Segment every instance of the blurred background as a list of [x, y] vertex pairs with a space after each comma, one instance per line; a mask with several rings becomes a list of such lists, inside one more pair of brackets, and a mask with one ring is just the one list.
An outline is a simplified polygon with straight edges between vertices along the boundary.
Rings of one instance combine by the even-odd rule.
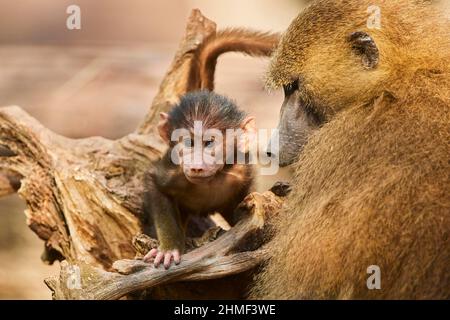
[[[216, 22], [219, 28], [234, 26], [274, 31], [283, 31], [306, 3], [301, 0], [208, 0], [126, 0], [0, 0], [0, 106], [19, 105], [45, 125], [54, 131], [67, 136], [76, 138], [100, 135], [111, 139], [118, 138], [134, 130], [147, 111], [185, 30], [185, 23], [192, 9], [199, 8], [205, 16]], [[42, 279], [59, 272], [59, 266], [46, 266], [39, 259], [44, 245], [27, 227], [23, 212], [25, 205], [16, 195], [0, 199], [0, 299], [51, 299], [50, 293]], [[267, 61], [245, 57], [235, 54], [228, 54], [220, 59], [217, 74], [217, 91], [235, 99], [241, 107], [257, 117], [258, 127], [269, 129], [276, 127], [282, 96], [280, 92], [264, 92], [262, 80]], [[81, 9], [81, 30], [70, 30], [66, 28], [67, 6], [77, 4]], [[279, 176], [258, 184], [261, 189], [284, 176], [282, 172]]]

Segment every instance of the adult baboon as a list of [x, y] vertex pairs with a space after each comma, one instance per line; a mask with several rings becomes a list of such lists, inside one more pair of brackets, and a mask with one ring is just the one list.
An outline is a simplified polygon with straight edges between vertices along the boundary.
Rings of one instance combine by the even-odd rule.
[[[296, 163], [293, 190], [287, 201], [287, 206], [275, 223], [275, 235], [269, 246], [271, 258], [256, 279], [250, 296], [254, 298], [369, 299], [450, 299], [450, 26], [429, 1], [397, 0], [318, 0], [296, 18], [284, 35], [271, 63], [268, 85], [285, 88], [286, 99], [282, 107], [280, 125], [280, 159], [282, 164]], [[381, 289], [369, 289], [367, 282], [371, 265], [379, 266], [381, 273]], [[371, 15], [380, 13], [374, 24]]]

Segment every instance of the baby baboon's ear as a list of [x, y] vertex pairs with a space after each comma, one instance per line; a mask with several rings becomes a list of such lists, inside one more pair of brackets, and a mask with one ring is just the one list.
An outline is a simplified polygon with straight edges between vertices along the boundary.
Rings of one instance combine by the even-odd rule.
[[238, 150], [241, 152], [246, 153], [250, 151], [251, 147], [254, 142], [256, 138], [256, 129], [255, 118], [253, 117], [246, 117], [241, 124], [241, 129], [244, 133], [238, 138], [240, 138], [238, 142]]
[[160, 120], [157, 126], [158, 131], [160, 136], [163, 140], [164, 142], [168, 143], [170, 142], [169, 123], [169, 115], [166, 113], [161, 112], [160, 115]]
[[348, 39], [355, 53], [361, 56], [363, 66], [367, 69], [373, 69], [378, 66], [379, 60], [379, 51], [377, 46], [375, 42], [372, 37], [368, 34], [362, 31], [358, 31], [351, 34]]

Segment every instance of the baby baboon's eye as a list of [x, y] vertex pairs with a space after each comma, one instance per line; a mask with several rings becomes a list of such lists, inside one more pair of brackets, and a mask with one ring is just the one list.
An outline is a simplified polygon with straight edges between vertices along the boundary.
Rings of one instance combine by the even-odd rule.
[[191, 138], [188, 138], [184, 139], [183, 143], [185, 147], [190, 148], [192, 148], [194, 145], [194, 143], [192, 139]]
[[297, 90], [299, 89], [299, 84], [298, 79], [288, 84], [283, 86], [285, 97], [289, 97], [291, 95]]
[[210, 139], [212, 140], [208, 140], [204, 142], [204, 146], [207, 148], [213, 147], [214, 145], [214, 140]]

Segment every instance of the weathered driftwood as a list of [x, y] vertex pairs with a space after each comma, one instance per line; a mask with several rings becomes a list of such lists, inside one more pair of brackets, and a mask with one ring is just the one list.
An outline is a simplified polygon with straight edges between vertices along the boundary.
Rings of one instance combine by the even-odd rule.
[[[146, 221], [142, 215], [142, 178], [165, 148], [153, 130], [156, 117], [160, 111], [166, 110], [187, 90], [189, 69], [194, 51], [205, 37], [215, 33], [216, 25], [202, 16], [198, 10], [194, 10], [189, 19], [185, 36], [147, 116], [136, 132], [116, 141], [95, 137], [77, 140], [65, 138], [52, 132], [44, 127], [20, 108], [15, 106], [0, 108], [0, 196], [16, 192], [26, 201], [27, 224], [45, 243], [44, 261], [51, 263], [55, 260], [63, 260], [60, 276], [46, 281], [56, 298], [78, 299], [82, 298], [111, 299], [118, 298], [135, 291], [170, 282], [219, 278], [245, 271], [257, 265], [264, 255], [263, 249], [256, 250], [262, 243], [262, 239], [256, 235], [264, 225], [264, 214], [276, 212], [280, 205], [279, 199], [270, 192], [264, 195], [254, 194], [242, 206], [249, 206], [248, 218], [216, 240], [183, 256], [183, 263], [168, 271], [154, 268], [138, 260], [133, 260], [137, 251], [131, 240], [146, 228]], [[175, 291], [169, 289], [149, 297], [172, 298]], [[77, 265], [80, 269], [80, 288], [76, 283]], [[226, 288], [214, 288], [214, 292], [226, 292]], [[243, 292], [230, 294], [226, 297], [239, 297]], [[231, 287], [232, 281], [219, 284]], [[131, 274], [125, 275], [125, 270], [136, 270]], [[204, 298], [213, 297], [205, 290]], [[177, 286], [176, 293], [183, 291]], [[190, 291], [186, 284], [183, 290]], [[182, 297], [195, 297], [188, 294]]]

